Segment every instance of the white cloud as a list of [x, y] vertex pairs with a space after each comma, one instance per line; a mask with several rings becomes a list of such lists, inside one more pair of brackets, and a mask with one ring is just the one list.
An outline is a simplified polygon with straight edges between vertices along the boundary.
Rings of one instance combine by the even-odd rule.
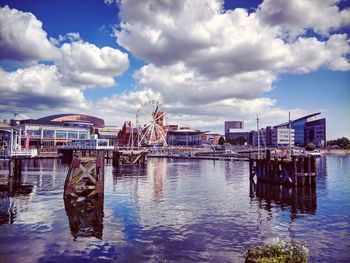
[[6, 59], [27, 62], [34, 62], [40, 60], [50, 60], [56, 56], [56, 48], [48, 41], [46, 32], [42, 29], [42, 24], [35, 16], [30, 13], [22, 12], [15, 9], [11, 9], [7, 6], [0, 8], [0, 59]]
[[350, 25], [350, 9], [340, 10], [337, 5], [340, 0], [295, 0], [291, 1], [279, 0], [264, 0], [262, 4], [259, 7], [257, 12], [259, 19], [268, 25], [278, 27], [281, 31], [293, 36], [305, 33], [306, 29], [311, 29], [320, 34], [328, 36], [330, 32], [338, 29], [343, 26]]
[[64, 83], [85, 87], [110, 87], [116, 85], [114, 77], [121, 75], [129, 66], [128, 55], [116, 49], [108, 47], [99, 48], [92, 44], [86, 42], [78, 41], [79, 42], [66, 43], [61, 46], [59, 58], [54, 61], [59, 71], [62, 75], [62, 79]]
[[191, 104], [205, 104], [230, 98], [252, 99], [260, 96], [262, 93], [270, 90], [275, 77], [273, 73], [264, 71], [246, 72], [214, 79], [209, 78], [204, 75], [196, 73], [196, 71], [187, 68], [182, 62], [171, 66], [158, 67], [153, 64], [146, 65], [135, 73], [135, 77], [138, 81], [138, 85], [140, 88], [150, 89], [157, 93], [161, 94], [162, 100], [166, 103], [176, 103], [178, 102]]
[[76, 106], [83, 110], [87, 105], [84, 96], [80, 89], [70, 86], [63, 85], [60, 81], [60, 76], [55, 65], [37, 65], [28, 68], [22, 69], [12, 72], [6, 72], [0, 69], [0, 90], [2, 95], [0, 98], [0, 109], [4, 112], [18, 112], [27, 113], [27, 111], [64, 109], [66, 107]]
[[65, 35], [61, 35], [61, 33], [58, 37], [58, 39], [54, 38], [55, 37], [50, 37], [50, 41], [53, 45], [58, 46], [63, 42], [67, 41], [70, 42], [77, 41], [81, 40], [80, 33], [78, 32], [70, 32]]
[[[168, 103], [164, 103], [166, 109], [168, 113], [168, 124], [177, 124], [190, 127], [197, 129], [207, 130], [214, 132], [222, 133], [224, 121], [232, 119], [245, 121], [247, 129], [254, 129], [256, 126], [255, 120], [257, 114], [259, 114], [261, 125], [272, 125], [285, 122], [288, 118], [288, 111], [291, 111], [294, 118], [307, 114], [307, 111], [300, 109], [283, 109], [276, 107], [276, 100], [268, 98], [262, 97], [253, 99], [225, 99], [205, 104], [195, 104], [176, 102]], [[116, 94], [110, 97], [105, 97], [90, 105], [90, 113], [97, 116], [101, 116], [109, 122], [107, 123], [121, 126], [126, 119], [135, 122], [135, 115], [138, 108], [145, 102], [153, 99], [163, 102], [161, 93], [156, 93], [151, 90], [145, 90], [135, 91], [123, 94]]]
[[[120, 3], [121, 30], [115, 32], [119, 44], [126, 48], [134, 55], [158, 66], [171, 65], [182, 62], [189, 68], [194, 69], [201, 74], [214, 79], [244, 72], [266, 71], [281, 72], [309, 72], [322, 67], [339, 70], [348, 70], [349, 64], [345, 56], [349, 54], [347, 36], [337, 37], [330, 36], [330, 40], [322, 40], [301, 36], [297, 37], [295, 42], [286, 42], [279, 27], [270, 27], [265, 21], [264, 10], [272, 10], [272, 2], [268, 1], [262, 5], [258, 11], [249, 14], [246, 10], [237, 8], [233, 10], [222, 11], [222, 2], [213, 0], [202, 1], [198, 0], [169, 2], [160, 0], [156, 1], [145, 1], [125, 0]], [[330, 9], [337, 9], [335, 13], [330, 12], [340, 23], [333, 22], [327, 29], [337, 28], [347, 23], [348, 10], [339, 11], [333, 3]], [[298, 31], [311, 27], [316, 31], [325, 31], [315, 19], [308, 23], [298, 25]], [[311, 3], [313, 9], [323, 7], [322, 1], [283, 1], [282, 2]], [[316, 12], [304, 11], [300, 17], [306, 20]], [[329, 41], [338, 43], [343, 47], [341, 51], [332, 49], [337, 45], [328, 45]], [[286, 12], [292, 12], [295, 4], [285, 4]], [[322, 53], [320, 58], [315, 58], [313, 54]], [[333, 20], [328, 18], [323, 21]], [[303, 70], [299, 69], [302, 64]], [[329, 14], [320, 12], [323, 15]]]

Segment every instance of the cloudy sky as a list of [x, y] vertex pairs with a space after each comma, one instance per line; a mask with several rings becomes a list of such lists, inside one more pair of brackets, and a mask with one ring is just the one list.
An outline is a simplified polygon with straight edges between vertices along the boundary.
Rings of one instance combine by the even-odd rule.
[[143, 103], [151, 99], [158, 100], [166, 106], [169, 124], [175, 124], [222, 133], [224, 120], [244, 120], [247, 128], [255, 128], [255, 115], [259, 114], [262, 125], [273, 125], [287, 121], [289, 110], [294, 119], [320, 110], [327, 119], [328, 139], [350, 135], [350, 15], [350, 0], [266, 0], [262, 1], [232, 0], [225, 1], [213, 0], [120, 0], [73, 0], [32, 0], [0, 0], [0, 119], [12, 118], [14, 112], [33, 118], [60, 113], [81, 113], [102, 117], [108, 125], [122, 125], [125, 120], [134, 120], [137, 109]]

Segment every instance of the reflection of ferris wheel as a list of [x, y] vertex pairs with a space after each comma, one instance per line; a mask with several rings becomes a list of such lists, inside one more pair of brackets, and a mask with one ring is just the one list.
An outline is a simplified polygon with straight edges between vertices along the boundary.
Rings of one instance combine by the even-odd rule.
[[155, 100], [151, 100], [141, 105], [137, 112], [136, 119], [136, 123], [138, 131], [140, 138], [140, 145], [160, 145], [167, 146], [166, 140], [167, 132], [167, 115], [164, 106], [160, 104]]

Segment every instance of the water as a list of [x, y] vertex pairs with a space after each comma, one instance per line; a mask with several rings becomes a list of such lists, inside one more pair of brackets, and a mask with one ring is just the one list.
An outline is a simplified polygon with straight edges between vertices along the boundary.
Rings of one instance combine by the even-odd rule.
[[[297, 191], [264, 185], [249, 185], [248, 163], [201, 160], [183, 160], [149, 159], [147, 169], [126, 169], [116, 174], [110, 164], [106, 164], [104, 199], [90, 201], [85, 199], [73, 204], [63, 200], [63, 185], [69, 166], [61, 160], [32, 160], [23, 165], [22, 181], [34, 188], [10, 195], [2, 188], [0, 194], [0, 262], [93, 262], [244, 262], [243, 252], [251, 245], [259, 245], [272, 238], [292, 239], [306, 244], [310, 251], [310, 262], [350, 262], [350, 156], [328, 156], [317, 160], [317, 188]], [[0, 174], [0, 179], [6, 176]]]

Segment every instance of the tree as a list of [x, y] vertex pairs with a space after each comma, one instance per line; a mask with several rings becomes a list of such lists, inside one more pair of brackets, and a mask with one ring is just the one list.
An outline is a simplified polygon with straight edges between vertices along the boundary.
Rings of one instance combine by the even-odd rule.
[[329, 146], [337, 146], [343, 148], [345, 148], [350, 147], [350, 140], [348, 138], [344, 137], [340, 138], [339, 138], [335, 140], [328, 141], [327, 144]]
[[222, 135], [219, 139], [218, 143], [219, 145], [223, 145], [225, 142], [225, 140]]
[[305, 150], [310, 151], [311, 151], [315, 150], [315, 145], [312, 143], [310, 143], [305, 146]]
[[242, 136], [239, 137], [234, 139], [227, 138], [226, 141], [227, 143], [231, 143], [233, 145], [244, 145], [244, 144], [246, 141], [246, 139]]

